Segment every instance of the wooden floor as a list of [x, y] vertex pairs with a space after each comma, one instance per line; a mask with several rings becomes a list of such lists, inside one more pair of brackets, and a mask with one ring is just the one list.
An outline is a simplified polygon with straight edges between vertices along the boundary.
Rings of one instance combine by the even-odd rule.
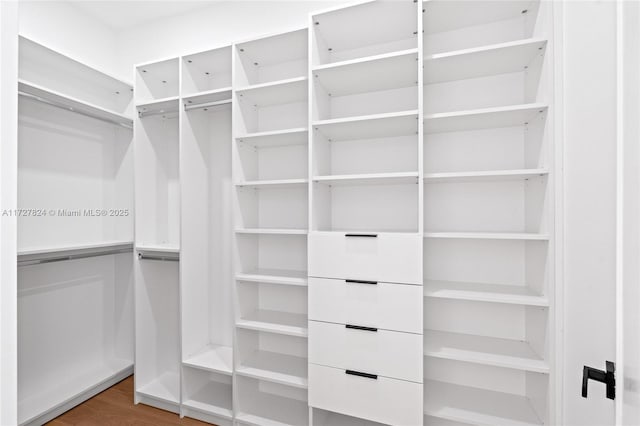
[[128, 425], [168, 426], [173, 425], [207, 425], [209, 424], [186, 418], [181, 419], [177, 414], [172, 413], [141, 404], [133, 405], [133, 376], [131, 376], [90, 399], [48, 423], [51, 426], [78, 426], [101, 425], [113, 426]]

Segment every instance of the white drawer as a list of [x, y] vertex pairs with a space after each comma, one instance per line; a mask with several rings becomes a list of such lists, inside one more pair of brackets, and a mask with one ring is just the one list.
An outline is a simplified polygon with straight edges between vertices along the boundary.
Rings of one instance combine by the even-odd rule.
[[310, 406], [392, 425], [411, 426], [422, 425], [423, 384], [383, 377], [371, 378], [361, 377], [356, 375], [346, 374], [347, 370], [309, 364], [309, 389], [308, 394]]
[[331, 232], [314, 232], [309, 235], [309, 275], [316, 277], [347, 279], [357, 279], [422, 285], [422, 250], [423, 240], [420, 235], [412, 234], [392, 234], [388, 233], [370, 234], [362, 233], [350, 234]]
[[373, 327], [382, 329], [418, 333], [423, 333], [423, 288], [420, 286], [379, 282], [360, 282], [352, 280], [342, 280], [310, 277], [308, 282], [309, 290], [309, 319], [314, 320]]
[[326, 366], [363, 371], [387, 377], [417, 382], [423, 382], [423, 336], [418, 334], [396, 332], [383, 330], [371, 331], [353, 328], [348, 328], [344, 325], [313, 321], [309, 321], [309, 362]]

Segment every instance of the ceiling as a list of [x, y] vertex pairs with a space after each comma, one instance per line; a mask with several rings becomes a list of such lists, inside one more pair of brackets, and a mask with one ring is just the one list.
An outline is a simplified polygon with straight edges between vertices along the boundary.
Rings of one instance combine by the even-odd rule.
[[115, 29], [122, 29], [131, 27], [174, 15], [178, 15], [209, 6], [215, 1], [210, 0], [183, 0], [179, 1], [157, 0], [107, 1], [109, 0], [96, 1], [88, 0], [70, 0], [69, 2], [94, 18]]

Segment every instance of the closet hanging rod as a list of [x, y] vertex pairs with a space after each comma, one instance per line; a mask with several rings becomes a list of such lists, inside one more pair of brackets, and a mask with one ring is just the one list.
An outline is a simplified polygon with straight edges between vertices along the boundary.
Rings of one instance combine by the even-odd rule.
[[51, 106], [76, 113], [98, 120], [112, 124], [116, 124], [128, 129], [133, 129], [133, 126], [127, 123], [115, 120], [111, 120], [107, 118], [96, 115], [70, 106], [63, 103], [44, 98], [30, 93], [18, 90], [18, 94], [21, 96], [44, 103]]
[[[34, 257], [34, 255], [18, 255], [18, 262], [17, 260], [18, 267], [29, 266], [41, 264], [72, 260], [118, 254], [129, 253], [133, 251], [133, 247], [127, 247], [125, 248], [111, 248], [103, 250], [74, 254], [62, 254], [58, 255], [44, 254], [40, 257]], [[26, 259], [21, 259], [21, 257], [26, 257]]]
[[179, 261], [179, 255], [147, 255], [142, 253], [138, 253], [138, 259], [143, 260], [148, 260], [167, 261]]
[[203, 103], [199, 104], [185, 105], [184, 107], [185, 111], [189, 111], [190, 110], [207, 108], [212, 107], [221, 106], [232, 103], [232, 99], [227, 99], [223, 100]]

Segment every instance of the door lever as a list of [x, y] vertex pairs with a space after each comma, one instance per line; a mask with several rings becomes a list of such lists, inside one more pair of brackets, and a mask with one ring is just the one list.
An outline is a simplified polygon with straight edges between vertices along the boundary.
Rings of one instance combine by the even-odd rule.
[[615, 364], [610, 361], [606, 361], [606, 371], [599, 370], [591, 367], [585, 366], [583, 368], [582, 397], [587, 398], [588, 381], [590, 379], [607, 384], [606, 385], [606, 398], [614, 400], [615, 398]]

